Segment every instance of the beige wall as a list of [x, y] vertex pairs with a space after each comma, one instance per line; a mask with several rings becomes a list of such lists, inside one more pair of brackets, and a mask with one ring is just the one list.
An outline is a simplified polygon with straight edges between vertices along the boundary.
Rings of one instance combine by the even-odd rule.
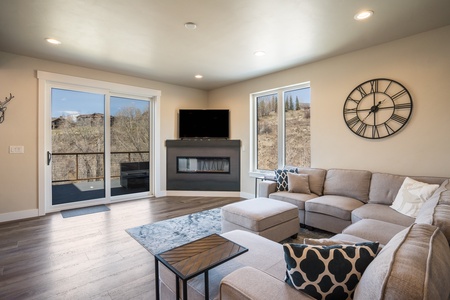
[[[207, 92], [195, 89], [177, 86], [143, 79], [42, 60], [0, 52], [0, 96], [2, 100], [11, 93], [16, 97], [8, 105], [5, 121], [0, 126], [0, 221], [13, 218], [30, 216], [36, 213], [38, 206], [38, 83], [36, 76], [37, 70], [136, 86], [153, 89], [161, 91], [160, 109], [161, 113], [161, 144], [160, 151], [161, 167], [160, 178], [164, 178], [161, 182], [161, 190], [165, 191], [165, 153], [164, 140], [177, 137], [177, 112], [179, 108], [195, 108], [207, 106]], [[25, 149], [25, 154], [9, 154], [9, 145], [23, 145]]]
[[[450, 127], [450, 96], [448, 87], [450, 75], [450, 25], [443, 28], [385, 44], [243, 82], [208, 92], [142, 79], [0, 52], [0, 96], [2, 100], [11, 92], [15, 97], [8, 106], [5, 123], [0, 124], [0, 220], [27, 216], [37, 211], [38, 195], [38, 82], [35, 75], [38, 70], [161, 90], [161, 185], [160, 189], [165, 191], [165, 140], [177, 137], [177, 112], [179, 108], [229, 108], [231, 112], [231, 138], [242, 140], [241, 187], [244, 196], [254, 193], [254, 180], [248, 176], [249, 166], [249, 117], [250, 111], [249, 94], [255, 92], [307, 81], [311, 82], [312, 113], [311, 126], [312, 166], [327, 168], [352, 168], [411, 175], [450, 176], [450, 139], [447, 134]], [[408, 124], [401, 132], [389, 138], [378, 140], [368, 140], [359, 138], [346, 127], [342, 115], [342, 108], [346, 97], [355, 86], [364, 81], [380, 77], [387, 77], [398, 81], [405, 85], [413, 96], [414, 111]], [[8, 154], [9, 145], [25, 145], [25, 154]]]
[[[307, 81], [311, 81], [311, 138], [312, 166], [324, 168], [351, 168], [410, 175], [450, 176], [450, 95], [449, 91], [450, 77], [450, 26], [389, 43], [306, 65], [211, 91], [208, 98], [210, 107], [229, 107], [231, 111], [231, 138], [240, 139], [246, 151], [242, 153], [241, 190], [245, 193], [254, 193], [254, 180], [248, 176], [249, 168], [249, 94], [256, 92]], [[389, 78], [400, 82], [408, 89], [413, 98], [414, 109], [411, 119], [402, 131], [388, 138], [377, 140], [369, 140], [361, 138], [352, 133], [344, 123], [342, 114], [344, 101], [352, 89], [366, 80], [382, 77]]]

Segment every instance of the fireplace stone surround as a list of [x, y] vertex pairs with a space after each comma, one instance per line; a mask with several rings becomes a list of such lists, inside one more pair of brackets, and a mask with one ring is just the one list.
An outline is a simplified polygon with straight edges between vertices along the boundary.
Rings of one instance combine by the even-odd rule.
[[[166, 140], [167, 179], [166, 184], [167, 190], [185, 190], [208, 191], [240, 191], [240, 140], [210, 139], [192, 139], [186, 140]], [[189, 162], [189, 168], [186, 172], [186, 163]]]

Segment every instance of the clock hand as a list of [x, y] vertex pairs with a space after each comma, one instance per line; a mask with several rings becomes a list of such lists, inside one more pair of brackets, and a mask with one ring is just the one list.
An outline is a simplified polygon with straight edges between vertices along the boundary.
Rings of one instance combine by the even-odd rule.
[[371, 109], [367, 116], [361, 121], [364, 122], [372, 113], [373, 112], [372, 109]]
[[377, 102], [379, 103], [375, 105], [370, 108], [370, 112], [369, 113], [362, 121], [364, 122], [372, 113], [376, 113], [378, 110], [380, 105], [385, 101], [387, 100], [385, 98], [384, 100]]

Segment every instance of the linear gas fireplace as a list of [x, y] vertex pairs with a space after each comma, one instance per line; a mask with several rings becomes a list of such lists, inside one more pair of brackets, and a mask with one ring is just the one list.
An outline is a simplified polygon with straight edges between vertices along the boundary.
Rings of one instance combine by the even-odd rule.
[[216, 173], [230, 174], [230, 157], [177, 157], [177, 173]]
[[208, 140], [166, 140], [167, 154], [167, 190], [187, 190], [210, 191], [240, 191], [240, 140]]

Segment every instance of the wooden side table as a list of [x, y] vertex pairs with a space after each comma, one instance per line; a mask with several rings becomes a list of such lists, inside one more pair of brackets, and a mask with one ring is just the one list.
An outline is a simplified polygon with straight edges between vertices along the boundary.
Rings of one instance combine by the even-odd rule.
[[208, 271], [213, 268], [231, 259], [248, 251], [248, 249], [237, 244], [217, 234], [213, 234], [206, 237], [155, 255], [155, 271], [156, 293], [156, 299], [160, 299], [159, 290], [159, 263], [160, 261], [176, 275], [176, 297], [180, 300], [179, 280], [182, 279], [183, 291], [183, 300], [187, 300], [187, 280], [204, 273], [205, 287], [205, 299], [209, 299], [209, 286]]

